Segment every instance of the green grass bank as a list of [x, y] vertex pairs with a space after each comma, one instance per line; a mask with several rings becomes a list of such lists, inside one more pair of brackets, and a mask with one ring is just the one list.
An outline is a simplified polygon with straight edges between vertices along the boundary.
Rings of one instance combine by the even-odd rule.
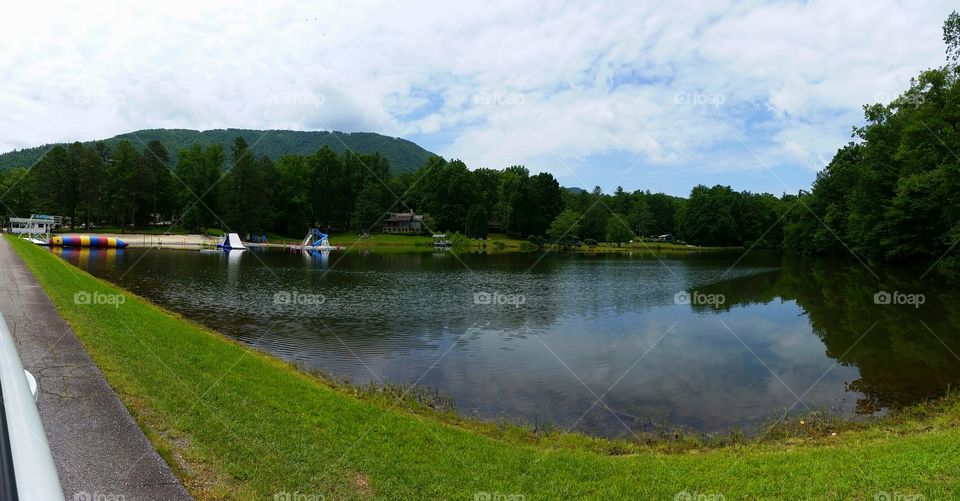
[[[960, 406], [955, 399], [919, 407], [894, 417], [865, 424], [811, 426], [808, 431], [796, 420], [765, 440], [743, 440], [717, 447], [611, 441], [558, 432], [534, 433], [518, 427], [476, 422], [397, 396], [398, 392], [355, 388], [297, 370], [284, 362], [250, 349], [73, 267], [40, 247], [7, 236], [9, 242], [34, 273], [144, 431], [194, 496], [203, 499], [295, 499], [294, 495], [332, 498], [434, 499], [510, 499], [589, 498], [706, 499], [840, 498], [871, 499], [884, 494], [939, 499], [960, 498]], [[73, 300], [76, 293], [124, 296], [124, 300], [81, 305]]]

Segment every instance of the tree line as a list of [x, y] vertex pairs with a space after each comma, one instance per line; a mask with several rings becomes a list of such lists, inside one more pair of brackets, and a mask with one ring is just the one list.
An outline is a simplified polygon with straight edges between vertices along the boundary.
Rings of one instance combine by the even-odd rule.
[[86, 146], [79, 142], [53, 148], [31, 169], [12, 169], [0, 175], [0, 199], [8, 215], [47, 213], [67, 216], [71, 229], [111, 226], [130, 228], [165, 221], [196, 232], [208, 228], [224, 228], [243, 233], [273, 233], [296, 236], [312, 226], [366, 231], [374, 229], [391, 212], [414, 211], [425, 216], [426, 230], [460, 232], [472, 237], [484, 237], [492, 229], [514, 236], [558, 241], [573, 238], [622, 243], [639, 236], [674, 234], [700, 245], [735, 245], [762, 240], [765, 246], [778, 246], [781, 232], [763, 233], [780, 214], [782, 200], [770, 195], [733, 192], [729, 187], [695, 187], [689, 199], [645, 191], [626, 192], [622, 187], [607, 195], [598, 187], [591, 191], [565, 189], [549, 172], [531, 174], [523, 165], [502, 169], [469, 169], [463, 161], [433, 157], [416, 172], [391, 175], [389, 162], [379, 154], [338, 153], [326, 146], [310, 155], [285, 155], [275, 162], [264, 156], [255, 156], [243, 137], [236, 137], [228, 153], [221, 145], [194, 145], [179, 152], [174, 160], [159, 141], [151, 141], [138, 150], [130, 141], [119, 141], [114, 149], [101, 142]]
[[[126, 140], [111, 148], [102, 143], [55, 146], [31, 169], [16, 168], [0, 174], [0, 201], [8, 215], [46, 213], [67, 216], [72, 229], [111, 226], [131, 228], [163, 221], [195, 232], [214, 227], [242, 233], [271, 233], [297, 237], [313, 226], [343, 230], [374, 231], [389, 213], [412, 210], [425, 216], [426, 231], [461, 232], [473, 238], [484, 237], [492, 229], [524, 239], [559, 242], [576, 239], [619, 244], [638, 238], [667, 234], [692, 245], [779, 248], [810, 254], [840, 253], [846, 244], [866, 258], [929, 256], [944, 251], [955, 240], [952, 233], [960, 205], [953, 200], [960, 167], [949, 143], [941, 143], [935, 135], [917, 134], [917, 124], [923, 121], [943, 130], [953, 118], [940, 115], [948, 109], [945, 85], [930, 85], [928, 81], [946, 82], [947, 73], [931, 69], [908, 92], [913, 105], [904, 109], [895, 104], [867, 107], [870, 123], [857, 131], [863, 140], [843, 147], [817, 179], [811, 193], [775, 195], [734, 190], [728, 186], [695, 186], [687, 198], [641, 190], [626, 192], [621, 186], [609, 195], [596, 186], [592, 191], [563, 188], [550, 172], [531, 174], [523, 165], [502, 169], [469, 169], [463, 161], [433, 157], [416, 172], [391, 175], [389, 162], [379, 154], [338, 153], [326, 146], [310, 155], [285, 155], [274, 162], [265, 156], [255, 156], [242, 136], [235, 139], [229, 153], [220, 145], [192, 145], [172, 158], [159, 141], [152, 141], [139, 150]], [[943, 133], [947, 139], [960, 144], [960, 136]], [[959, 98], [954, 76], [949, 91]]]
[[960, 259], [951, 251], [960, 238], [960, 77], [957, 61], [960, 56], [960, 17], [955, 10], [945, 21], [943, 31], [947, 60], [944, 66], [923, 71], [903, 94], [889, 103], [864, 106], [865, 124], [854, 129], [855, 140], [840, 149], [823, 171], [819, 173], [810, 193], [800, 197], [805, 209], [794, 211], [784, 227], [784, 248], [806, 254], [842, 254], [850, 251], [866, 261], [914, 262], [937, 266], [942, 272], [960, 274]]
[[[599, 241], [624, 242], [638, 236], [689, 233], [688, 240], [705, 245], [734, 245], [756, 238], [763, 225], [776, 215], [775, 196], [732, 192], [729, 187], [695, 188], [689, 200], [660, 193], [639, 190], [629, 193], [619, 186], [613, 194], [604, 194], [598, 186], [591, 191], [565, 189], [549, 172], [531, 174], [523, 165], [502, 169], [469, 169], [463, 161], [433, 157], [416, 172], [391, 175], [389, 162], [379, 154], [338, 153], [326, 146], [310, 155], [286, 155], [275, 161], [254, 154], [243, 137], [236, 137], [228, 153], [221, 145], [194, 145], [171, 156], [159, 141], [151, 141], [138, 150], [130, 141], [119, 141], [113, 149], [101, 141], [87, 146], [79, 142], [50, 149], [32, 169], [16, 168], [0, 174], [0, 202], [8, 215], [46, 213], [67, 216], [71, 229], [111, 226], [131, 228], [163, 221], [193, 231], [222, 227], [242, 233], [273, 233], [295, 236], [312, 226], [340, 229], [373, 230], [391, 212], [413, 211], [424, 216], [427, 231], [459, 231], [471, 237], [484, 237], [491, 228], [513, 236], [559, 240], [575, 237]], [[729, 199], [737, 201], [731, 210], [721, 206]]]
[[427, 231], [462, 232], [471, 237], [484, 237], [491, 227], [517, 237], [559, 242], [571, 238], [618, 243], [645, 236], [671, 234], [692, 245], [779, 248], [802, 254], [855, 254], [865, 260], [903, 262], [936, 260], [942, 270], [960, 270], [960, 259], [949, 253], [960, 239], [960, 113], [960, 16], [954, 11], [944, 24], [947, 64], [921, 73], [906, 92], [890, 103], [864, 106], [865, 126], [854, 128], [854, 141], [841, 148], [816, 179], [809, 193], [775, 195], [734, 190], [728, 186], [695, 186], [686, 198], [619, 187], [612, 193], [564, 189], [550, 173], [531, 174], [524, 166], [470, 170], [463, 161], [432, 157], [419, 170], [392, 175], [388, 161], [379, 154], [338, 153], [326, 146], [309, 155], [286, 155], [275, 161], [255, 155], [241, 136], [233, 141], [229, 163], [223, 146], [195, 144], [172, 157], [157, 140], [138, 149], [131, 143], [56, 146], [31, 169], [16, 168], [0, 174], [0, 202], [8, 215], [47, 213], [69, 216], [71, 226], [114, 225], [125, 228], [162, 219], [191, 230], [215, 227], [243, 233], [271, 232], [296, 237], [312, 226], [371, 231], [391, 212], [415, 211], [424, 215]]

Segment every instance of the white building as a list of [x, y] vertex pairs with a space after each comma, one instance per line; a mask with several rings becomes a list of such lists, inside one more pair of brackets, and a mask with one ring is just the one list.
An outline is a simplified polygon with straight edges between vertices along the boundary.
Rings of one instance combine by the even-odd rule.
[[19, 218], [13, 217], [9, 218], [9, 234], [28, 235], [33, 238], [40, 239], [49, 239], [51, 232], [62, 225], [62, 217], [58, 216], [31, 214], [30, 218]]

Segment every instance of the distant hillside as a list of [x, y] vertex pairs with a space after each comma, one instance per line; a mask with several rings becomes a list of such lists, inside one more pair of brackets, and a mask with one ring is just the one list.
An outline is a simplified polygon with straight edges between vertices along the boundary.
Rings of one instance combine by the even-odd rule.
[[[366, 132], [345, 133], [341, 132], [273, 130], [222, 129], [202, 131], [183, 129], [149, 129], [119, 135], [103, 141], [112, 146], [122, 140], [129, 140], [140, 150], [152, 140], [160, 140], [174, 160], [178, 152], [194, 143], [198, 143], [205, 146], [218, 143], [224, 145], [229, 155], [229, 147], [236, 136], [242, 136], [258, 155], [266, 155], [273, 160], [287, 154], [310, 154], [326, 145], [338, 152], [348, 149], [358, 153], [371, 153], [378, 152], [389, 160], [392, 174], [415, 171], [435, 154], [407, 140]], [[47, 145], [0, 154], [0, 172], [15, 167], [30, 167], [47, 151], [54, 145]]]

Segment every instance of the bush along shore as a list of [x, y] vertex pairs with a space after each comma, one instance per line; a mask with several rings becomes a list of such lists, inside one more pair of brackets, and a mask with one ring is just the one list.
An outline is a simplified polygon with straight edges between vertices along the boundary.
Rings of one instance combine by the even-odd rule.
[[[544, 428], [475, 421], [456, 415], [449, 401], [427, 390], [400, 386], [356, 386], [322, 375], [309, 373], [240, 344], [73, 267], [42, 248], [8, 237], [152, 442], [194, 496], [200, 499], [292, 499], [295, 495], [331, 498], [477, 498], [550, 499], [578, 497], [699, 499], [774, 498], [861, 498], [908, 496], [936, 499], [960, 497], [960, 399], [954, 396], [873, 419], [849, 421], [816, 414], [782, 420], [751, 437], [736, 433], [711, 438], [666, 430], [629, 440], [610, 440]], [[108, 304], [74, 301], [78, 292], [125, 298]]]

